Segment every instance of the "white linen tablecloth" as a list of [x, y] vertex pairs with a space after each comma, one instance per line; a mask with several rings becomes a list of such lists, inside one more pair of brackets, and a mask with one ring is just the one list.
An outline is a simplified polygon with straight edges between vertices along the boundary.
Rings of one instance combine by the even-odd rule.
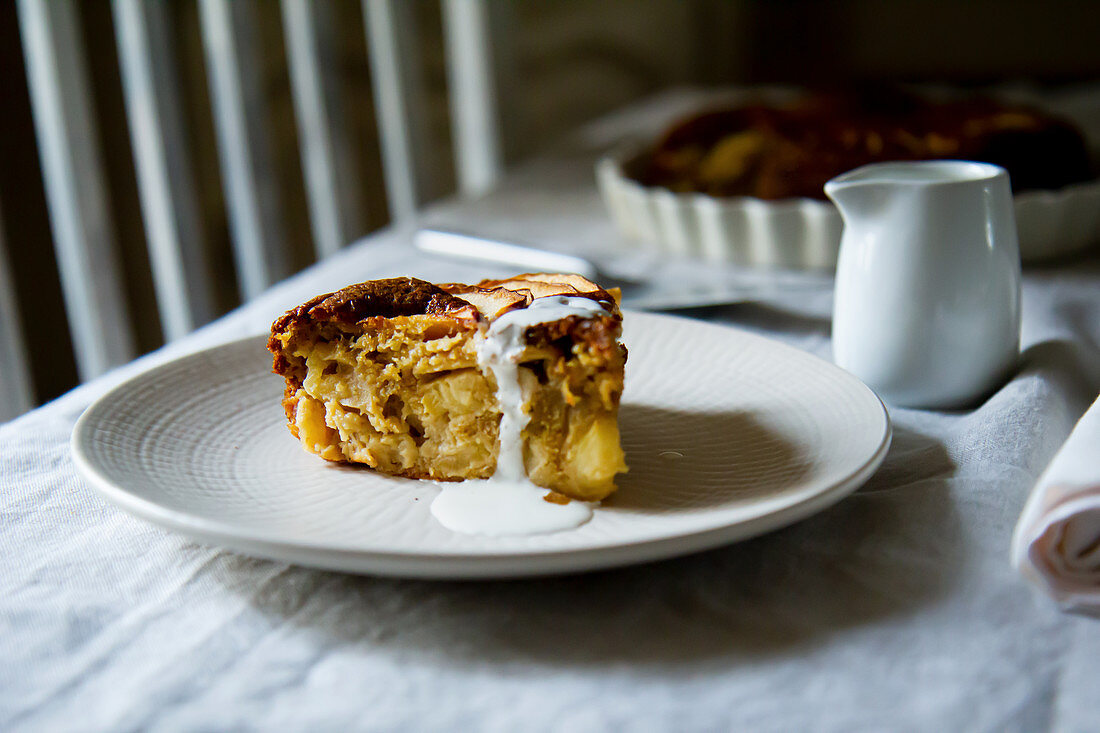
[[[410, 253], [406, 234], [390, 230], [304, 273], [203, 330], [0, 428], [0, 730], [502, 730], [824, 730], [1100, 731], [1100, 628], [1095, 621], [1063, 614], [1015, 574], [1008, 561], [1011, 532], [1029, 490], [1100, 387], [1100, 261], [1090, 257], [1024, 274], [1022, 362], [1016, 375], [978, 408], [958, 413], [891, 409], [896, 432], [886, 463], [863, 489], [817, 516], [761, 538], [685, 558], [614, 571], [534, 581], [449, 583], [376, 579], [296, 568], [196, 544], [110, 507], [75, 475], [67, 443], [75, 420], [92, 400], [129, 374], [189, 351], [266, 329], [276, 314], [312, 295], [368, 277], [407, 274], [450, 280], [507, 273], [429, 261]], [[595, 247], [610, 231], [591, 184], [590, 154], [566, 153], [516, 175], [507, 190], [479, 201], [438, 207], [432, 221], [498, 235]], [[691, 314], [758, 331], [829, 358], [829, 295], [795, 301], [721, 307]], [[622, 133], [625, 117], [589, 129], [592, 147]]]

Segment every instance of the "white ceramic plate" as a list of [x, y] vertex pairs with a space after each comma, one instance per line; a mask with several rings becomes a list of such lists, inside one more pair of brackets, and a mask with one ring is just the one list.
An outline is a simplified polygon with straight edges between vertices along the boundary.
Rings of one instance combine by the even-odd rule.
[[690, 553], [761, 534], [818, 512], [859, 487], [881, 463], [890, 442], [890, 424], [884, 407], [871, 390], [839, 368], [794, 348], [730, 328], [661, 315], [627, 312], [624, 339], [630, 351], [621, 414], [622, 437], [631, 471], [619, 479], [620, 490], [600, 507], [592, 521], [576, 530], [528, 537], [483, 537], [451, 533], [432, 518], [428, 508], [438, 489], [431, 483], [379, 475], [365, 468], [328, 463], [303, 451], [287, 430], [281, 406], [283, 379], [270, 373], [270, 357], [258, 336], [191, 355], [137, 376], [96, 401], [77, 422], [72, 441], [74, 461], [85, 478], [109, 500], [137, 516], [207, 543], [297, 564], [360, 573], [427, 578], [477, 578], [529, 576], [612, 567]]

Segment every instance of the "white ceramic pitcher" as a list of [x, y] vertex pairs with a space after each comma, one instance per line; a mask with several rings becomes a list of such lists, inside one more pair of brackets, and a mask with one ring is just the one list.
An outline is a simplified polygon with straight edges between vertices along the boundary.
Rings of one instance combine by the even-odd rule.
[[837, 268], [832, 336], [836, 363], [862, 379], [886, 401], [899, 406], [938, 408], [965, 407], [994, 390], [1013, 368], [1018, 358], [1020, 317], [1020, 258], [1008, 172], [997, 166], [960, 160], [872, 164], [850, 171], [826, 183], [825, 191], [838, 207], [845, 223]]

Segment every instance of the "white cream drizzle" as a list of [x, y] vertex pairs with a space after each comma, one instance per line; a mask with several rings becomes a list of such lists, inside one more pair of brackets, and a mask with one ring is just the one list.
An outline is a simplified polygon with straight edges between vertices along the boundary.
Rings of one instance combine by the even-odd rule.
[[527, 476], [523, 461], [522, 431], [531, 418], [523, 410], [523, 396], [519, 381], [518, 362], [526, 346], [525, 333], [528, 327], [573, 316], [588, 318], [607, 311], [602, 304], [590, 298], [560, 296], [537, 297], [526, 308], [510, 311], [494, 320], [478, 344], [478, 364], [493, 374], [497, 383], [497, 398], [502, 414], [499, 431], [499, 446], [496, 471], [490, 479], [438, 484], [443, 488], [431, 505], [431, 513], [439, 522], [452, 531], [493, 536], [537, 534], [574, 528], [588, 521], [593, 515], [593, 504], [576, 500], [561, 504], [545, 501], [547, 489], [535, 485]]

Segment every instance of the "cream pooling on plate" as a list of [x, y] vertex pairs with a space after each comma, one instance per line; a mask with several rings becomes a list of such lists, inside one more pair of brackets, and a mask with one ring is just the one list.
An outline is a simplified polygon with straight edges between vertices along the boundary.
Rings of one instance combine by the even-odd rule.
[[530, 418], [523, 410], [523, 397], [519, 382], [518, 361], [525, 349], [525, 332], [530, 326], [557, 321], [572, 316], [587, 318], [606, 312], [606, 307], [594, 299], [556, 295], [534, 299], [527, 307], [508, 312], [494, 320], [478, 345], [478, 363], [493, 374], [497, 384], [497, 397], [502, 414], [499, 430], [499, 447], [495, 474], [489, 479], [440, 484], [442, 491], [431, 504], [431, 513], [442, 524], [453, 531], [494, 536], [543, 533], [569, 529], [583, 524], [593, 516], [592, 504], [576, 500], [563, 504], [546, 501], [547, 489], [537, 486], [527, 476], [523, 461], [522, 432]]

